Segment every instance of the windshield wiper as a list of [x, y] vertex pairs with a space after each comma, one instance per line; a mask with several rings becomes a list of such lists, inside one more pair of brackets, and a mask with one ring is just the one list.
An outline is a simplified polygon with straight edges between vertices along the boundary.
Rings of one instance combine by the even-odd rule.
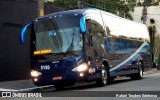
[[66, 53], [65, 51], [65, 56], [68, 55], [68, 54], [77, 56], [77, 55], [75, 51], [67, 51]]
[[66, 51], [68, 52], [64, 52], [54, 53], [50, 53], [53, 55], [64, 55], [64, 57], [69, 54], [74, 55], [78, 56], [77, 55], [75, 51]]
[[68, 51], [70, 51], [74, 49], [74, 45], [73, 41], [74, 39], [74, 35], [76, 35], [75, 32], [75, 28], [73, 28], [72, 40], [70, 45], [67, 50]]

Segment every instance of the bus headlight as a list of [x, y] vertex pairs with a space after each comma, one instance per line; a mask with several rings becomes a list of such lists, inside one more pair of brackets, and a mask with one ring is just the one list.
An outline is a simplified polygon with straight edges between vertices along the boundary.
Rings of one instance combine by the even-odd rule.
[[32, 70], [31, 72], [31, 76], [33, 77], [37, 77], [41, 75], [42, 75], [42, 73], [35, 70]]
[[72, 71], [76, 71], [80, 72], [85, 71], [89, 68], [88, 67], [86, 63], [82, 63], [82, 64], [78, 66], [73, 69], [72, 70]]

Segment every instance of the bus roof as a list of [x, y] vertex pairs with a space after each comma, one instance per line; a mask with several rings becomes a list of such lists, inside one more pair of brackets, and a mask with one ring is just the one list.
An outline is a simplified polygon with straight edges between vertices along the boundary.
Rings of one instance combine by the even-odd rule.
[[70, 15], [75, 14], [84, 15], [85, 12], [90, 10], [94, 10], [94, 11], [99, 9], [93, 8], [85, 8], [83, 9], [78, 9], [65, 11], [62, 11], [49, 14], [36, 18], [35, 20], [38, 20], [51, 17], [53, 16], [62, 15]]
[[[41, 17], [36, 18], [35, 20], [38, 20], [46, 18], [59, 16], [68, 15], [72, 15], [76, 14], [84, 16], [91, 13], [96, 13], [100, 14], [100, 13], [104, 15], [102, 16], [105, 16], [104, 22], [106, 25], [107, 26], [111, 29], [112, 33], [110, 34], [115, 35], [123, 35], [129, 37], [145, 38], [149, 39], [148, 32], [147, 28], [146, 30], [146, 25], [130, 20], [123, 18], [120, 17], [114, 14], [107, 12], [94, 8], [86, 8], [82, 9], [79, 9], [64, 11], [52, 13]], [[121, 32], [122, 33], [117, 33], [118, 31], [116, 33], [116, 30], [120, 30]]]

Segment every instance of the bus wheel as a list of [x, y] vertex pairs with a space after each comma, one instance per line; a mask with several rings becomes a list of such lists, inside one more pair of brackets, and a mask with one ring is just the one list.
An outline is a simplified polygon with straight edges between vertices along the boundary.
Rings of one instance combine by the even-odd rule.
[[131, 79], [135, 80], [140, 79], [144, 78], [143, 77], [143, 66], [141, 62], [140, 63], [138, 69], [138, 73], [131, 75]]
[[96, 80], [96, 84], [99, 86], [103, 86], [107, 85], [108, 81], [108, 73], [107, 69], [103, 63], [102, 65], [101, 74], [101, 78], [100, 78]]
[[66, 87], [64, 85], [60, 84], [54, 84], [54, 86], [56, 89], [57, 90], [62, 90]]

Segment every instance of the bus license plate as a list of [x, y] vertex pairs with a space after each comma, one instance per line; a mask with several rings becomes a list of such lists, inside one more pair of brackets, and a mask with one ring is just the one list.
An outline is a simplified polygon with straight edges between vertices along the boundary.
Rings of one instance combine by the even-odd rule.
[[54, 75], [53, 80], [61, 80], [62, 78], [62, 76], [55, 76]]

